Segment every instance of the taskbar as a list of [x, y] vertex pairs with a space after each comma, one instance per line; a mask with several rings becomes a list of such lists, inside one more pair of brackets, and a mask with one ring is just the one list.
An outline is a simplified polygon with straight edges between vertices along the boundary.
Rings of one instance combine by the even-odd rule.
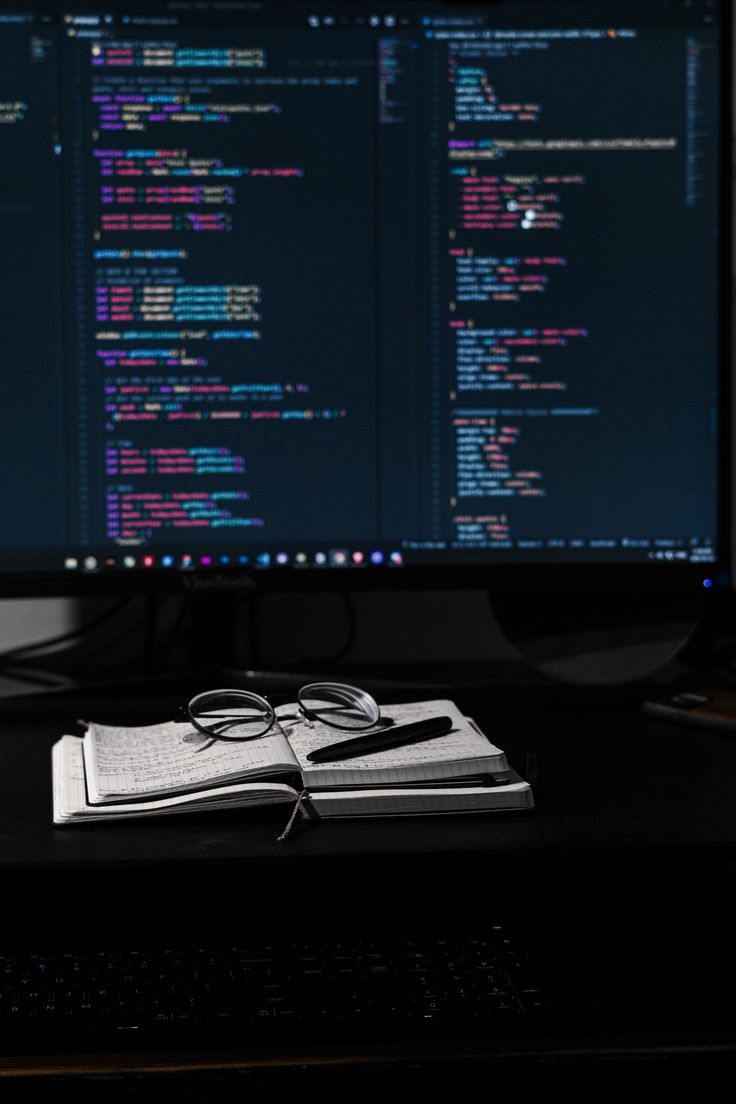
[[267, 548], [201, 550], [160, 550], [145, 546], [114, 548], [17, 549], [0, 551], [0, 572], [62, 572], [88, 574], [139, 571], [174, 572], [233, 572], [296, 569], [379, 570], [417, 567], [527, 565], [647, 564], [714, 565], [719, 561], [714, 541], [690, 537], [628, 538], [522, 539], [512, 542], [467, 545], [453, 542], [400, 540], [386, 546], [337, 544], [330, 546], [291, 548], [286, 545]]

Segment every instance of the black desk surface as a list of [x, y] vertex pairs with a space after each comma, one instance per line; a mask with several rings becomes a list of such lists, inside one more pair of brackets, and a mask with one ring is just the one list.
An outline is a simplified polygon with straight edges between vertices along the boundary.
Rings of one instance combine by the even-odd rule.
[[[553, 962], [569, 971], [575, 987], [594, 969], [606, 999], [619, 1004], [625, 992], [646, 1004], [647, 993], [664, 991], [681, 968], [683, 945], [696, 943], [699, 957], [696, 1003], [725, 1009], [721, 1018], [702, 1027], [687, 1017], [663, 1030], [627, 1030], [628, 1045], [608, 1026], [582, 1048], [586, 1054], [647, 1048], [651, 1051], [736, 1056], [736, 1017], [726, 1013], [734, 977], [729, 935], [734, 917], [733, 871], [736, 860], [736, 737], [645, 719], [635, 698], [556, 695], [550, 691], [492, 703], [480, 692], [453, 695], [515, 763], [533, 770], [536, 807], [533, 812], [333, 821], [303, 825], [286, 844], [276, 841], [284, 819], [283, 809], [56, 828], [52, 823], [50, 748], [63, 732], [75, 732], [77, 717], [138, 725], [168, 718], [182, 694], [12, 699], [0, 704], [0, 867], [4, 888], [3, 926], [6, 943], [89, 929], [134, 939], [152, 931], [235, 932], [246, 922], [277, 933], [298, 926], [302, 931], [410, 931], [447, 924], [466, 930], [501, 912], [528, 925]], [[551, 1049], [568, 1056], [581, 1042], [557, 1039]]]
[[286, 871], [293, 866], [310, 873], [324, 862], [389, 859], [469, 855], [475, 858], [524, 859], [688, 852], [736, 857], [736, 736], [664, 723], [643, 716], [635, 699], [618, 700], [610, 693], [599, 704], [587, 694], [576, 704], [568, 694], [558, 700], [552, 692], [541, 695], [520, 691], [518, 704], [494, 704], [477, 693], [454, 697], [474, 717], [514, 765], [534, 771], [535, 811], [527, 813], [320, 822], [297, 831], [288, 843], [276, 843], [283, 811], [121, 823], [54, 828], [51, 818], [50, 748], [63, 732], [79, 733], [77, 717], [131, 724], [152, 723], [170, 718], [180, 697], [62, 697], [0, 701], [0, 872], [46, 867], [58, 871], [114, 865], [197, 867], [203, 863], [238, 864]]

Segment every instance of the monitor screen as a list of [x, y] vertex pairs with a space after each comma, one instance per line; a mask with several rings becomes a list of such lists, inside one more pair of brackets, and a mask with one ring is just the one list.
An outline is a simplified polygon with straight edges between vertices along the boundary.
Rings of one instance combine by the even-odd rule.
[[2, 348], [0, 583], [4, 593], [64, 593], [107, 588], [314, 582], [316, 574], [369, 586], [482, 580], [609, 577], [694, 587], [724, 579], [726, 309], [729, 283], [730, 16], [717, 0], [434, 2], [162, 2], [65, 5], [22, 2], [0, 5], [0, 301]]

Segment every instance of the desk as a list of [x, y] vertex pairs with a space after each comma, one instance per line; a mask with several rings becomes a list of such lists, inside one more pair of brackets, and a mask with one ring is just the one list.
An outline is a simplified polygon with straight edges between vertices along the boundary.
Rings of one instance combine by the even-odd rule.
[[[578, 1070], [600, 1056], [674, 1061], [694, 1063], [736, 1062], [736, 1017], [729, 1008], [735, 975], [730, 943], [734, 917], [733, 873], [736, 860], [736, 741], [721, 734], [670, 725], [641, 716], [635, 701], [560, 700], [525, 693], [522, 705], [497, 704], [492, 713], [479, 693], [455, 698], [506, 751], [512, 764], [531, 754], [538, 773], [534, 812], [393, 820], [337, 821], [306, 825], [286, 843], [277, 843], [283, 810], [57, 828], [51, 822], [50, 745], [82, 715], [104, 722], [149, 723], [170, 717], [179, 697], [7, 700], [0, 708], [0, 872], [4, 889], [3, 921], [6, 943], [94, 930], [112, 938], [138, 939], [175, 929], [230, 937], [247, 921], [276, 936], [297, 926], [306, 933], [417, 930], [437, 925], [464, 930], [499, 912], [526, 925], [572, 1005], [588, 1000], [577, 1022], [565, 1020], [551, 1036], [496, 1046], [492, 1039], [443, 1056], [447, 1063], [494, 1064], [494, 1078], [522, 1059], [549, 1077], [553, 1058], [569, 1073], [573, 1056]], [[334, 1078], [359, 1058], [327, 1045], [318, 1056], [298, 1052], [257, 1059], [258, 1068], [284, 1071], [318, 1064]], [[398, 1052], [359, 1056], [407, 1076], [439, 1055], [402, 1055]], [[253, 1066], [252, 1053], [227, 1058], [240, 1073]], [[164, 1068], [182, 1069], [182, 1057], [167, 1056]], [[0, 1059], [0, 1074], [19, 1071], [19, 1065]], [[216, 1058], [196, 1063], [202, 1077]], [[596, 998], [591, 1002], [590, 977], [596, 980]], [[685, 948], [692, 948], [697, 965], [689, 963]]]

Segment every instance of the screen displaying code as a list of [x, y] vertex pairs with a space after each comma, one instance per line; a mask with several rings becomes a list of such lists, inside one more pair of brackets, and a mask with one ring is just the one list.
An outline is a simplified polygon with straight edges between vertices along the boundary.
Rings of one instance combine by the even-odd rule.
[[0, 182], [0, 324], [5, 366], [0, 463], [8, 476], [0, 559], [4, 565], [90, 570], [248, 564], [334, 565], [714, 561], [718, 534], [719, 221], [722, 204], [719, 32], [716, 4], [590, 3], [554, 5], [511, 1], [503, 5], [337, 4], [165, 4], [62, 11], [33, 4], [0, 11], [0, 153], [9, 170]]

